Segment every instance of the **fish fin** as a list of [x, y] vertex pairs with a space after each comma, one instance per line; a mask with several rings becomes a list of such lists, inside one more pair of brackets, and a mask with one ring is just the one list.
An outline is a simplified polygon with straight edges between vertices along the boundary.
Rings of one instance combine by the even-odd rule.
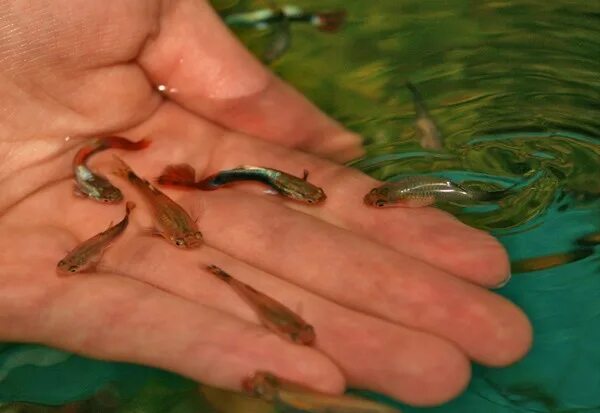
[[146, 148], [151, 145], [151, 140], [145, 138], [140, 140], [136, 142], [123, 137], [117, 136], [107, 136], [98, 140], [99, 144], [106, 148], [122, 149], [131, 151], [140, 150]]
[[335, 32], [345, 23], [347, 14], [345, 10], [339, 10], [335, 11], [317, 13], [314, 17], [312, 22], [315, 27], [319, 30], [325, 32]]
[[78, 198], [88, 198], [87, 194], [86, 194], [76, 185], [74, 185], [73, 188], [73, 195], [77, 197]]
[[305, 181], [307, 181], [309, 175], [309, 171], [306, 169], [303, 170], [303, 175], [302, 179]]
[[271, 188], [263, 190], [265, 191], [262, 192], [269, 195], [280, 195], [280, 193], [276, 190]]
[[158, 178], [156, 178], [156, 182], [162, 185], [181, 186], [194, 186], [195, 182], [195, 170], [191, 165], [184, 163], [180, 164], [166, 166]]
[[113, 174], [120, 177], [125, 178], [127, 178], [130, 173], [133, 172], [131, 168], [119, 157], [117, 155], [113, 155], [113, 159], [115, 162], [115, 166], [112, 171]]
[[206, 266], [206, 270], [207, 270], [216, 276], [220, 279], [228, 283], [231, 282], [231, 281], [233, 277], [219, 267], [213, 264]]
[[156, 228], [154, 227], [146, 227], [141, 230], [141, 235], [144, 236], [157, 237], [166, 238], [162, 232]]

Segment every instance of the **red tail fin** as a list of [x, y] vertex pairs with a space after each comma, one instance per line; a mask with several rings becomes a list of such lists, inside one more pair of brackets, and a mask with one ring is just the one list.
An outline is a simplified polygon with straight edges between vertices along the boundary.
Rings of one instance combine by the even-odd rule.
[[169, 165], [166, 167], [158, 178], [156, 178], [156, 182], [162, 185], [180, 186], [184, 186], [193, 187], [195, 184], [195, 171], [193, 167], [188, 164], [179, 164], [175, 165]]
[[151, 141], [147, 139], [143, 139], [139, 141], [135, 142], [119, 136], [110, 136], [92, 140], [92, 141], [86, 144], [78, 151], [73, 160], [75, 166], [83, 164], [90, 156], [97, 152], [112, 148], [128, 150], [132, 151], [147, 148], [151, 143]]
[[319, 30], [327, 32], [334, 32], [338, 30], [344, 23], [346, 19], [346, 10], [337, 10], [339, 11], [324, 12], [318, 13], [314, 16], [316, 20], [314, 24]]
[[142, 139], [136, 142], [127, 139], [122, 137], [116, 136], [107, 136], [109, 137], [98, 138], [98, 145], [106, 149], [111, 148], [121, 149], [133, 151], [147, 148], [152, 142], [148, 139]]

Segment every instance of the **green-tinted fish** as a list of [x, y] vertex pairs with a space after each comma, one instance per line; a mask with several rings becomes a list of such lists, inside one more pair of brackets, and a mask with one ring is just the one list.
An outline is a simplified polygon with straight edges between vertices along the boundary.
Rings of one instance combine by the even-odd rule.
[[197, 248], [202, 245], [203, 239], [201, 232], [197, 228], [196, 223], [182, 207], [146, 180], [138, 176], [123, 160], [116, 156], [113, 156], [118, 163], [118, 167], [114, 170], [114, 174], [127, 179], [147, 200], [152, 208], [156, 220], [159, 228], [152, 230], [152, 235], [157, 235], [161, 236], [179, 248], [184, 248], [188, 249]]
[[345, 21], [346, 15], [346, 10], [338, 10], [319, 12], [308, 12], [294, 6], [285, 6], [279, 7], [275, 6], [267, 9], [262, 9], [244, 13], [231, 14], [224, 17], [225, 23], [230, 26], [249, 27], [259, 28], [260, 29], [269, 27], [270, 25], [279, 23], [284, 19], [290, 22], [294, 22], [307, 23], [322, 31], [329, 32], [337, 31]]
[[315, 335], [314, 328], [291, 310], [279, 302], [260, 292], [248, 285], [236, 279], [220, 268], [214, 265], [210, 265], [206, 269], [231, 286], [254, 310], [265, 327], [272, 331], [281, 337], [294, 343], [308, 345], [313, 343], [315, 339]]
[[86, 163], [90, 156], [98, 152], [111, 148], [128, 150], [131, 151], [144, 149], [149, 146], [151, 142], [145, 139], [135, 142], [129, 140], [125, 138], [116, 136], [111, 136], [96, 139], [85, 145], [78, 151], [73, 160], [72, 166], [76, 184], [74, 189], [74, 193], [79, 196], [86, 197], [104, 203], [118, 203], [123, 199], [123, 195], [119, 189], [110, 183], [108, 179], [101, 175], [93, 172], [87, 167]]
[[302, 179], [275, 169], [251, 166], [244, 166], [219, 172], [200, 181], [195, 182], [195, 169], [188, 164], [168, 165], [157, 179], [159, 184], [194, 188], [204, 190], [215, 190], [225, 185], [239, 181], [257, 181], [268, 185], [281, 195], [298, 201], [310, 204], [316, 204], [324, 201], [326, 196], [323, 190], [307, 181], [309, 171], [305, 170]]
[[505, 197], [510, 191], [509, 189], [489, 192], [466, 188], [449, 180], [432, 176], [409, 176], [393, 182], [388, 182], [370, 191], [364, 198], [365, 204], [381, 208], [397, 206], [406, 207], [421, 207], [435, 204], [437, 202], [445, 202], [465, 205], [481, 202], [497, 201]]
[[443, 139], [438, 127], [431, 116], [419, 91], [411, 82], [407, 82], [406, 85], [412, 95], [416, 114], [416, 125], [421, 137], [420, 143], [423, 148], [430, 149], [443, 149]]
[[57, 263], [57, 271], [59, 275], [66, 275], [94, 269], [106, 248], [119, 236], [124, 232], [128, 225], [130, 212], [135, 208], [135, 203], [131, 202], [126, 202], [126, 216], [118, 223], [104, 231], [81, 243], [61, 260]]
[[273, 403], [284, 411], [290, 410], [314, 413], [400, 413], [399, 410], [375, 402], [360, 398], [346, 395], [331, 395], [318, 392], [306, 387], [280, 378], [268, 372], [258, 371], [251, 377], [243, 380], [242, 386], [245, 391], [254, 396]]

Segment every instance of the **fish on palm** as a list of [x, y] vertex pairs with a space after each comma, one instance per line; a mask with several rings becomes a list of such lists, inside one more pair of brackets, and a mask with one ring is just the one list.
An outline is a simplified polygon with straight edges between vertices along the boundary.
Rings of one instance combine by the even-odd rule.
[[251, 395], [273, 403], [284, 411], [290, 410], [314, 413], [400, 413], [400, 410], [369, 400], [347, 395], [332, 395], [316, 391], [304, 386], [278, 377], [271, 373], [263, 371], [257, 371], [254, 375], [242, 381], [242, 388]]

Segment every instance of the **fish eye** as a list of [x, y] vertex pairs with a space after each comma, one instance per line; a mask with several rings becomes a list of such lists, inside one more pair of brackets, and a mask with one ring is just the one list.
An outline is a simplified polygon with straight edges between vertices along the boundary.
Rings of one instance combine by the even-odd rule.
[[185, 241], [182, 239], [181, 238], [177, 238], [176, 240], [175, 238], [175, 243], [177, 246], [181, 246], [185, 245]]
[[385, 201], [380, 199], [376, 201], [375, 204], [378, 207], [384, 207], [385, 205]]
[[310, 204], [313, 204], [314, 202], [314, 200], [313, 199], [309, 199], [306, 201]]
[[78, 268], [77, 266], [73, 266], [69, 267], [68, 271], [72, 273], [73, 273], [77, 272]]

